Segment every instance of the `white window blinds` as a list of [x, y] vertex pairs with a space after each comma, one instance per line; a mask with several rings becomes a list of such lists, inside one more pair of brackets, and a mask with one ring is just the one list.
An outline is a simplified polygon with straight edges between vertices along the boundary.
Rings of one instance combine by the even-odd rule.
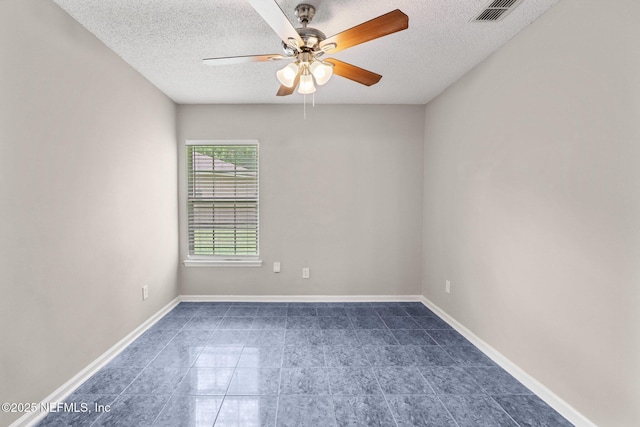
[[212, 143], [200, 145], [187, 145], [186, 150], [188, 181], [188, 198], [187, 202], [189, 255], [230, 256], [258, 256], [259, 220], [258, 198], [259, 192], [258, 156], [258, 147], [257, 143], [235, 145], [227, 143], [221, 144]]

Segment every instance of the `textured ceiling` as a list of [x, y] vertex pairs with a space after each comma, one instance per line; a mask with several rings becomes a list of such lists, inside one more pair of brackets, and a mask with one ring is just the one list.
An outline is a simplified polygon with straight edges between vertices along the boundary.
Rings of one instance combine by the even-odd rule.
[[[285, 97], [275, 97], [279, 84], [274, 73], [287, 62], [253, 63], [212, 67], [203, 65], [201, 59], [209, 57], [282, 53], [280, 39], [245, 0], [53, 0], [162, 91], [178, 103], [301, 103], [304, 97], [298, 93]], [[383, 75], [382, 81], [370, 88], [336, 76], [315, 92], [315, 102], [325, 104], [424, 104], [436, 96], [560, 0], [525, 0], [501, 21], [481, 23], [469, 21], [487, 4], [489, 0], [276, 0], [291, 22], [299, 26], [293, 10], [298, 3], [312, 4], [317, 10], [311, 25], [330, 36], [395, 9], [399, 9], [409, 16], [409, 29], [347, 49], [330, 56]]]

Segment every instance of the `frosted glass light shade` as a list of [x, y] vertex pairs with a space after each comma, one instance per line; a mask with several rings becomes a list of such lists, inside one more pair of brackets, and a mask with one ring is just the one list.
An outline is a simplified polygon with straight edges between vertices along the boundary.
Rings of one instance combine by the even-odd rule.
[[314, 61], [309, 68], [314, 77], [317, 84], [320, 85], [324, 85], [331, 77], [333, 73], [333, 67], [319, 61]]
[[281, 84], [285, 86], [290, 88], [294, 86], [296, 76], [297, 76], [299, 69], [297, 63], [291, 63], [283, 68], [277, 71], [276, 75]]
[[300, 83], [298, 88], [298, 92], [301, 94], [310, 94], [316, 91], [311, 74], [303, 74], [300, 78]]

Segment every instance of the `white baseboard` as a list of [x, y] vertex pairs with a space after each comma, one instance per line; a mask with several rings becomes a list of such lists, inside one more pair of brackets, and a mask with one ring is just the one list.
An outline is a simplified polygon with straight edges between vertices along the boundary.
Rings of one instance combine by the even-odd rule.
[[565, 401], [558, 396], [495, 349], [485, 342], [447, 313], [425, 297], [421, 296], [419, 300], [440, 317], [506, 371], [514, 377], [554, 409], [577, 427], [598, 427]]
[[[153, 315], [134, 330], [96, 359], [48, 396], [42, 400], [41, 404], [46, 404], [52, 402], [62, 402], [82, 384], [107, 364], [143, 333], [157, 322], [161, 318], [170, 311], [180, 302], [180, 298], [177, 297]], [[47, 412], [36, 411], [27, 413], [10, 425], [9, 427], [29, 427], [34, 426], [47, 416]]]
[[258, 295], [181, 295], [180, 300], [184, 302], [226, 302], [230, 301], [247, 302], [421, 302], [423, 297], [420, 295], [354, 295], [356, 296], [347, 295]]

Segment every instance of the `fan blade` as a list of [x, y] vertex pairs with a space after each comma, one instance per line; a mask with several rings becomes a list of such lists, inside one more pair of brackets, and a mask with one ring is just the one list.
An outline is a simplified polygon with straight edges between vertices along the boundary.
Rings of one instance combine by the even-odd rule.
[[265, 55], [258, 55], [238, 56], [228, 57], [208, 58], [201, 60], [207, 65], [213, 66], [222, 65], [227, 65], [248, 63], [255, 62], [265, 62], [289, 58], [283, 55], [277, 54], [269, 54]]
[[298, 46], [303, 46], [304, 42], [294, 27], [279, 6], [274, 0], [248, 0], [251, 5], [271, 27], [286, 44], [290, 44], [290, 39], [294, 40]]
[[378, 83], [382, 76], [372, 72], [347, 63], [331, 58], [324, 61], [333, 64], [333, 73], [361, 84], [368, 86]]
[[300, 70], [297, 75], [291, 88], [284, 85], [281, 85], [277, 93], [277, 96], [287, 96], [292, 94], [295, 90], [299, 83], [300, 78], [302, 71], [303, 70]]
[[332, 49], [326, 49], [330, 53], [334, 53], [362, 43], [394, 33], [408, 28], [408, 16], [398, 9], [351, 28], [326, 39], [321, 44], [321, 46], [327, 46], [334, 43], [336, 47]]

